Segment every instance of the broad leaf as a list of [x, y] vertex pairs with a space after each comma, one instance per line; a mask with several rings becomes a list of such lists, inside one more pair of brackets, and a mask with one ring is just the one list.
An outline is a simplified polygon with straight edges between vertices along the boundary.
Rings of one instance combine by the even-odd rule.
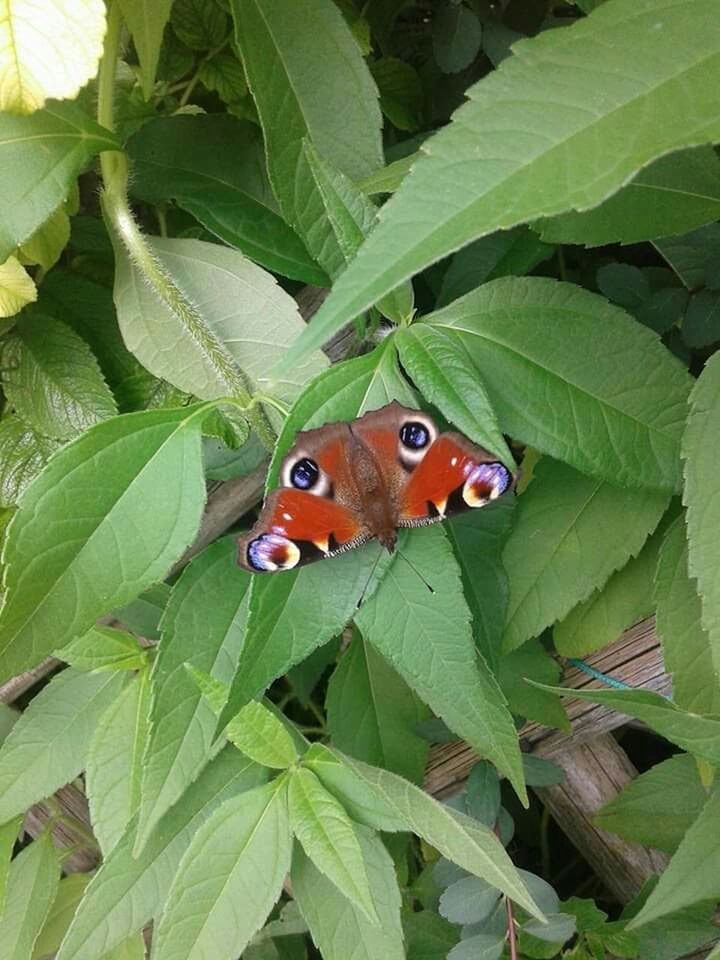
[[544, 240], [550, 243], [582, 244], [588, 247], [620, 242], [625, 244], [682, 234], [715, 220], [720, 216], [720, 161], [711, 147], [699, 147], [694, 149], [679, 151], [660, 158], [638, 173], [632, 181], [595, 208], [582, 213], [572, 212], [535, 224]]
[[412, 691], [378, 652], [357, 634], [329, 680], [326, 700], [328, 729], [333, 742], [340, 750], [357, 758], [397, 773], [414, 783], [421, 783], [427, 761], [428, 745], [416, 732], [416, 727], [429, 713]]
[[498, 425], [489, 399], [476, 369], [459, 339], [452, 334], [424, 323], [417, 323], [397, 333], [396, 340], [401, 362], [426, 399], [439, 409], [447, 420], [471, 440], [487, 449], [510, 469], [514, 468], [514, 461]]
[[576, 606], [553, 630], [555, 648], [562, 656], [579, 657], [603, 648], [617, 639], [624, 629], [654, 613], [653, 584], [658, 557], [665, 533], [665, 526], [662, 522], [659, 528], [648, 539], [637, 556], [610, 577], [603, 587], [593, 592], [587, 599]]
[[403, 926], [407, 947], [407, 960], [446, 960], [449, 951], [459, 942], [459, 932], [456, 927], [446, 921], [431, 909], [426, 909], [419, 912], [408, 912], [403, 915]]
[[508, 589], [507, 577], [502, 561], [502, 552], [511, 527], [516, 498], [506, 496], [482, 509], [472, 510], [452, 518], [445, 526], [445, 531], [461, 570], [464, 596], [471, 613], [474, 639], [479, 651], [493, 671], [497, 669], [502, 635], [506, 612]]
[[319, 870], [372, 922], [378, 922], [357, 834], [354, 825], [340, 803], [330, 794], [311, 770], [301, 767], [290, 774], [288, 794], [290, 820], [293, 833], [308, 856]]
[[499, 231], [472, 243], [454, 255], [442, 280], [436, 303], [436, 309], [443, 307], [488, 281], [505, 276], [522, 276], [529, 273], [537, 265], [550, 257], [554, 248], [538, 239], [535, 233], [527, 227], [519, 227], [508, 230]]
[[[345, 762], [370, 793], [390, 809], [398, 820], [453, 862], [498, 888], [534, 916], [542, 920], [542, 915], [528, 892], [497, 837], [492, 830], [438, 802], [423, 791], [394, 774], [345, 757]], [[352, 815], [353, 810], [344, 804]]]
[[313, 261], [299, 237], [283, 220], [267, 180], [260, 132], [254, 124], [239, 121], [228, 115], [210, 114], [157, 119], [147, 124], [129, 141], [128, 150], [133, 163], [133, 176], [129, 187], [134, 195], [154, 203], [172, 198], [218, 237], [269, 269], [298, 280], [325, 285], [327, 276]]
[[[318, 351], [283, 380], [270, 380], [268, 373], [291, 341], [304, 326], [295, 302], [276, 282], [272, 276], [234, 250], [215, 244], [194, 240], [152, 238], [147, 241], [163, 267], [183, 293], [194, 305], [208, 328], [224, 347], [228, 355], [248, 378], [251, 389], [273, 394], [284, 400], [293, 400], [302, 385], [328, 364]], [[114, 295], [120, 327], [127, 346], [147, 369], [182, 390], [204, 399], [212, 399], [232, 393], [231, 387], [175, 314], [156, 297], [146, 280], [131, 264], [124, 250], [118, 246]]]
[[148, 732], [150, 687], [148, 671], [146, 669], [136, 675], [106, 711], [98, 723], [88, 750], [86, 766], [86, 791], [89, 802], [92, 827], [105, 858], [122, 837], [140, 802], [141, 764]]
[[[20, 313], [27, 305], [37, 300], [37, 290], [33, 280], [16, 257], [11, 256], [5, 262], [0, 264], [0, 319], [11, 318]], [[7, 327], [3, 324], [0, 328], [4, 333]]]
[[691, 411], [683, 443], [683, 455], [685, 459], [685, 485], [683, 499], [687, 507], [688, 546], [689, 550], [689, 573], [697, 579], [702, 609], [702, 624], [707, 632], [716, 679], [720, 676], [720, 579], [717, 572], [720, 567], [720, 543], [714, 533], [720, 523], [720, 454], [715, 440], [720, 429], [720, 355], [715, 355], [707, 364], [697, 381], [691, 396]]
[[253, 701], [245, 706], [229, 724], [226, 732], [227, 738], [246, 755], [258, 763], [269, 768], [284, 769], [293, 765], [298, 760], [299, 755], [290, 733], [274, 713], [261, 703]]
[[2, 382], [8, 401], [20, 417], [41, 435], [58, 439], [70, 439], [96, 423], [114, 416], [117, 412], [114, 399], [87, 344], [68, 326], [49, 317], [34, 313], [22, 318], [3, 345], [2, 356], [3, 371]]
[[[101, 150], [118, 150], [118, 143], [113, 134], [99, 126], [76, 106], [70, 103], [53, 105], [30, 116], [16, 116], [0, 112], [0, 167], [4, 171], [0, 189], [0, 208], [4, 212], [0, 229], [0, 263], [4, 262], [17, 246], [30, 237], [48, 218], [63, 201], [79, 173], [86, 163]], [[45, 16], [35, 11], [33, 18]], [[44, 6], [57, 6], [45, 2]]]
[[[539, 639], [531, 639], [515, 650], [501, 657], [497, 669], [497, 678], [512, 713], [516, 716], [521, 717], [570, 732], [570, 724], [562, 703], [557, 696], [535, 687], [529, 687], [527, 679], [550, 684], [560, 681], [562, 669], [556, 658], [547, 651]], [[523, 767], [529, 755], [522, 753]]]
[[15, 113], [31, 113], [43, 105], [46, 99], [74, 98], [85, 84], [96, 75], [106, 25], [106, 11], [102, 0], [84, 0], [80, 3], [61, 3], [49, 0], [14, 0], [5, 6], [0, 24], [0, 110]]
[[150, 730], [143, 762], [141, 809], [138, 828], [138, 846], [142, 845], [167, 809], [178, 800], [206, 763], [210, 755], [216, 716], [186, 669], [186, 663], [224, 683], [229, 683], [233, 675], [244, 639], [247, 613], [247, 592], [252, 578], [235, 563], [235, 537], [226, 537], [213, 544], [191, 561], [174, 587], [161, 621], [161, 640], [151, 677]]
[[310, 6], [299, 6], [290, 0], [232, 0], [237, 42], [242, 54], [249, 87], [255, 100], [264, 135], [270, 181], [286, 220], [292, 227], [300, 222], [305, 196], [304, 184], [307, 174], [302, 143], [307, 138], [326, 159], [352, 180], [361, 180], [383, 165], [380, 134], [382, 121], [374, 83], [352, 34], [332, 0], [318, 0]]
[[400, 921], [400, 893], [392, 860], [379, 837], [365, 828], [356, 828], [362, 859], [368, 875], [373, 908], [379, 922], [371, 922], [313, 863], [300, 847], [294, 850], [291, 876], [294, 896], [309, 927], [313, 940], [327, 960], [404, 960], [403, 937]]
[[201, 462], [200, 427], [209, 407], [199, 405], [178, 410], [159, 410], [121, 416], [99, 424], [59, 451], [24, 495], [9, 527], [3, 548], [5, 600], [0, 616], [0, 678], [11, 676], [31, 666], [78, 635], [88, 630], [97, 618], [130, 601], [151, 584], [163, 578], [194, 537], [199, 524], [205, 496]]
[[58, 653], [61, 659], [79, 670], [92, 671], [113, 670], [136, 670], [142, 668], [148, 661], [148, 651], [142, 648], [134, 636], [117, 629], [99, 626], [95, 626], [85, 634], [72, 641]]
[[7, 891], [8, 874], [15, 845], [23, 823], [24, 816], [22, 814], [0, 826], [0, 919], [4, 910]]
[[18, 255], [22, 262], [40, 265], [44, 270], [49, 271], [55, 264], [68, 243], [70, 236], [70, 221], [64, 205], [60, 207], [19, 248]]
[[688, 574], [688, 550], [684, 517], [679, 517], [668, 530], [661, 550], [656, 572], [655, 599], [657, 607], [656, 626], [662, 645], [665, 668], [672, 675], [673, 697], [678, 706], [696, 713], [716, 714], [720, 712], [720, 686], [714, 665], [709, 636], [701, 621], [702, 608], [696, 581]]
[[160, 621], [168, 602], [172, 587], [165, 583], [158, 583], [151, 587], [134, 600], [122, 608], [114, 610], [112, 615], [129, 628], [137, 635], [152, 640], [160, 640]]
[[[712, 0], [615, 0], [564, 30], [549, 30], [513, 45], [513, 55], [466, 92], [470, 100], [454, 114], [453, 122], [436, 134], [396, 195], [387, 204], [380, 224], [285, 361], [288, 366], [405, 279], [473, 239], [535, 218], [595, 207], [651, 161], [675, 149], [708, 143], [720, 137], [720, 123], [712, 91], [720, 79], [720, 27]], [[615, 162], [608, 166], [597, 147], [598, 141], [623, 143]], [[648, 111], [662, 110], [663, 124], [647, 122]]]
[[600, 828], [617, 834], [630, 841], [651, 847], [672, 852], [677, 848], [686, 832], [699, 815], [707, 799], [707, 794], [700, 781], [696, 760], [688, 754], [681, 754], [659, 763], [629, 782], [616, 797], [602, 807], [593, 820]]
[[658, 251], [671, 267], [686, 288], [691, 291], [703, 286], [706, 280], [706, 274], [711, 274], [713, 261], [720, 252], [720, 223], [711, 223], [681, 236], [668, 238], [654, 243]]
[[613, 572], [638, 553], [662, 516], [669, 500], [666, 494], [616, 488], [603, 481], [586, 477], [564, 464], [545, 458], [536, 466], [530, 486], [519, 499], [513, 528], [505, 548], [503, 558], [509, 579], [509, 596], [504, 645], [506, 651], [512, 650], [568, 614], [571, 609], [604, 584]]
[[53, 954], [57, 951], [90, 880], [90, 875], [83, 873], [72, 873], [60, 879], [56, 895], [41, 931], [35, 943], [32, 960], [39, 960]]
[[[323, 561], [273, 577], [252, 577], [247, 636], [229, 698], [219, 724], [222, 728], [245, 704], [263, 690], [272, 681], [339, 633], [356, 612], [358, 601], [371, 595], [391, 558], [378, 559], [380, 548], [376, 543], [334, 558], [330, 571]], [[276, 485], [281, 461], [293, 443], [297, 431], [337, 420], [350, 420], [368, 410], [376, 409], [396, 398], [407, 406], [416, 406], [414, 395], [399, 373], [392, 344], [388, 343], [372, 353], [357, 359], [334, 365], [314, 380], [292, 408], [280, 434], [268, 475], [268, 490]], [[332, 573], [333, 589], [328, 589], [328, 576]]]
[[11, 865], [8, 880], [8, 893], [4, 912], [0, 918], [0, 941], [3, 945], [3, 960], [28, 960], [32, 955], [34, 945], [54, 900], [59, 880], [60, 864], [50, 833], [46, 833], [20, 852]]
[[642, 721], [671, 742], [713, 765], [720, 763], [720, 719], [686, 712], [661, 695], [652, 691], [639, 689], [625, 690], [589, 689], [580, 690], [537, 684], [542, 688], [563, 695], [611, 707], [622, 713]]
[[717, 827], [720, 816], [720, 791], [716, 788], [708, 799], [698, 818], [688, 830], [655, 888], [639, 913], [629, 922], [628, 927], [633, 929], [661, 916], [702, 900], [708, 899], [717, 900], [720, 895], [720, 836]]
[[[680, 485], [679, 449], [691, 379], [652, 331], [636, 323], [623, 311], [581, 287], [544, 278], [501, 278], [485, 285], [424, 319], [457, 335], [476, 364], [503, 431], [541, 451], [611, 483], [673, 490]], [[641, 365], [646, 372], [643, 391], [637, 391], [634, 370]]]
[[171, 21], [174, 32], [189, 47], [194, 50], [206, 51], [220, 46], [227, 38], [229, 27], [228, 17], [220, 8], [218, 4], [208, 4], [200, 0], [175, 0], [172, 12]]
[[126, 679], [124, 674], [84, 673], [68, 668], [51, 681], [32, 701], [13, 728], [0, 749], [0, 823], [4, 823], [75, 778], [84, 768], [90, 741], [101, 718], [120, 692]]
[[143, 93], [146, 100], [150, 99], [153, 89], [164, 29], [169, 18], [172, 0], [118, 0], [123, 18], [129, 29], [139, 61]]
[[252, 936], [262, 925], [280, 894], [285, 876], [290, 867], [292, 844], [286, 797], [286, 784], [280, 779], [225, 802], [195, 834], [180, 863], [154, 937], [154, 954], [158, 960], [184, 960], [197, 957], [212, 957], [216, 960], [235, 960], [244, 949]]
[[488, 918], [495, 908], [500, 896], [500, 891], [479, 878], [471, 876], [462, 878], [445, 889], [441, 895], [438, 908], [442, 916], [456, 924], [463, 924], [481, 923]]
[[400, 551], [374, 596], [367, 601], [355, 619], [364, 637], [377, 648], [424, 701], [457, 733], [469, 742], [479, 753], [492, 761], [509, 778], [521, 799], [525, 799], [517, 735], [503, 696], [493, 675], [475, 648], [470, 621], [470, 612], [464, 600], [460, 572], [444, 532], [439, 525], [404, 535], [400, 542]]
[[208, 765], [184, 795], [181, 801], [166, 814], [161, 829], [155, 830], [137, 859], [133, 854], [137, 817], [132, 821], [123, 837], [116, 845], [95, 875], [63, 941], [57, 960], [95, 960], [120, 944], [159, 913], [183, 855], [197, 830], [223, 802], [263, 782], [266, 776], [263, 770], [240, 754], [235, 748], [228, 747]]
[[58, 445], [54, 440], [40, 436], [15, 415], [6, 413], [0, 420], [0, 507], [10, 507], [15, 504], [34, 477], [38, 474]]

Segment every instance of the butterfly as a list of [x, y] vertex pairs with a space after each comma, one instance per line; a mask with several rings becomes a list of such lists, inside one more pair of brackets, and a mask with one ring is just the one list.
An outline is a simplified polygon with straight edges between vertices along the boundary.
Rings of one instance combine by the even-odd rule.
[[394, 550], [398, 529], [427, 526], [460, 511], [485, 506], [513, 488], [517, 478], [496, 456], [456, 432], [440, 432], [431, 416], [393, 402], [352, 421], [330, 423], [318, 428], [298, 433], [295, 444], [281, 464], [280, 487], [268, 494], [256, 524], [238, 542], [238, 563], [251, 572], [281, 572], [315, 560], [340, 554], [376, 538], [390, 553]]

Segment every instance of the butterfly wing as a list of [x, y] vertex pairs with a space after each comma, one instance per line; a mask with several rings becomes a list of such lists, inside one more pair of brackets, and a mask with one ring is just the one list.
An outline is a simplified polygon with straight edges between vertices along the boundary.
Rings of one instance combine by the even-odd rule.
[[483, 448], [473, 444], [460, 434], [448, 432], [438, 436], [412, 471], [402, 492], [399, 511], [398, 526], [405, 527], [420, 526], [439, 521], [458, 512], [484, 506], [496, 499], [515, 485], [516, 477], [492, 454]]

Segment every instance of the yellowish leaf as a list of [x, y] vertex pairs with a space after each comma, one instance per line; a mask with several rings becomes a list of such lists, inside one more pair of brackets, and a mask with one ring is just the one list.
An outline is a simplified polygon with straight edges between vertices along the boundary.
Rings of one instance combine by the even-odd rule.
[[0, 265], [0, 317], [9, 317], [14, 315], [24, 308], [28, 303], [33, 302], [37, 299], [37, 290], [33, 281], [15, 257], [10, 257], [4, 264]]
[[46, 272], [55, 264], [70, 238], [70, 220], [64, 208], [60, 207], [27, 241], [20, 246], [18, 253], [19, 260], [24, 264], [39, 264]]
[[74, 98], [82, 87], [96, 74], [106, 25], [104, 0], [0, 0], [0, 112], [31, 113], [44, 105], [46, 99]]

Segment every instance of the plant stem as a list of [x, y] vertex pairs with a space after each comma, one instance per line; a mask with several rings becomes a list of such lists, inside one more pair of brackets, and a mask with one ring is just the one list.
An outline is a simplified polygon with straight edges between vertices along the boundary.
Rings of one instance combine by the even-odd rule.
[[[200, 313], [175, 284], [149, 246], [132, 213], [127, 198], [128, 166], [126, 154], [117, 151], [101, 153], [101, 170], [103, 182], [102, 206], [113, 230], [122, 242], [133, 265], [159, 298], [176, 317], [222, 381], [228, 395], [248, 409], [248, 419], [264, 446], [271, 451], [275, 441], [275, 435], [261, 406], [254, 403], [246, 377], [236, 366], [222, 343], [206, 325]], [[119, 50], [121, 23], [120, 9], [117, 2], [110, 2], [108, 13], [108, 23], [98, 81], [97, 121], [108, 129], [113, 130], [113, 106], [115, 66]]]
[[510, 960], [518, 960], [517, 946], [515, 924], [513, 915], [512, 902], [509, 897], [506, 897], [507, 922], [508, 928], [508, 942], [510, 954]]

